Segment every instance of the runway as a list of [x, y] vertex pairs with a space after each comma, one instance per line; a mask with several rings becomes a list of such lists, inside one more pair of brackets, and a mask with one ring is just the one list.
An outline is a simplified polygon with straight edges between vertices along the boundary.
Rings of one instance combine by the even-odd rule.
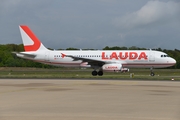
[[22, 80], [14, 79], [0, 79], [0, 120], [93, 120], [159, 120], [180, 120], [180, 82], [172, 81], [145, 81], [115, 80], [85, 80], [57, 79], [20, 79]]

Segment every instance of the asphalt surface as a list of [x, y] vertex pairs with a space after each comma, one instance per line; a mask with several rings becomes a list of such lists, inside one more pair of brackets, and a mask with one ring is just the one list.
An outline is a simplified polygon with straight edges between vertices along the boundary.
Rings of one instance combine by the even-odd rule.
[[108, 80], [72, 80], [68, 79], [64, 80], [47, 79], [43, 80], [35, 79], [0, 79], [0, 120], [67, 120], [132, 120], [180, 120], [180, 82], [172, 81], [144, 81]]

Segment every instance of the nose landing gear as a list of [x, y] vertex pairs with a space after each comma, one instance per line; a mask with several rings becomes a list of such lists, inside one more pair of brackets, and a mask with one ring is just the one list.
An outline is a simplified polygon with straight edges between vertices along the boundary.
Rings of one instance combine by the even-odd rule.
[[155, 74], [153, 71], [153, 67], [151, 67], [150, 70], [151, 71], [150, 74], [152, 76], [156, 75]]
[[155, 75], [155, 73], [151, 71], [150, 75], [153, 76]]

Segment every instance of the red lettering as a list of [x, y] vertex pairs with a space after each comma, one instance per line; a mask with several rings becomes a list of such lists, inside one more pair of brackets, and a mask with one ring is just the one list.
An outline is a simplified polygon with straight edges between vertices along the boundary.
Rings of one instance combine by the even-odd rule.
[[119, 68], [116, 66], [108, 66], [104, 68], [107, 70], [111, 70], [114, 69], [112, 70], [117, 69]]
[[145, 52], [141, 52], [141, 54], [140, 54], [138, 59], [141, 60], [142, 58], [146, 60], [147, 60], [147, 57]]
[[124, 53], [120, 52], [119, 54], [119, 58], [123, 60], [127, 59], [128, 56], [128, 52], [125, 52], [125, 56], [121, 55]]
[[130, 52], [129, 55], [129, 59], [132, 60], [136, 59], [138, 56], [139, 55], [135, 52]]
[[102, 60], [107, 60], [109, 58], [105, 57], [105, 52], [102, 52]]
[[118, 60], [118, 56], [117, 56], [116, 52], [113, 52], [110, 57], [110, 59], [116, 58], [114, 59]]
[[110, 58], [108, 58], [106, 54], [104, 53], [106, 52], [102, 52], [102, 60], [114, 59], [119, 60], [117, 59], [124, 60], [129, 59], [130, 60], [134, 60], [138, 58], [139, 61], [140, 60], [142, 59], [147, 60], [147, 56], [145, 52], [141, 52], [139, 55], [139, 57], [138, 57], [138, 53], [136, 52], [119, 52], [119, 57], [116, 52], [112, 52], [110, 56]]

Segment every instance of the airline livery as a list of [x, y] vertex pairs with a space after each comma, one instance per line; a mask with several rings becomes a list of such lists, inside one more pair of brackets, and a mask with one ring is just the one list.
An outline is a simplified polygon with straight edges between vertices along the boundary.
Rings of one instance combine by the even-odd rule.
[[98, 76], [96, 75], [102, 76], [104, 71], [114, 72], [119, 72], [117, 71], [125, 72], [130, 70], [127, 68], [150, 68], [151, 72], [149, 75], [154, 76], [153, 68], [160, 68], [173, 66], [176, 62], [173, 58], [169, 57], [166, 53], [158, 51], [150, 50], [95, 50], [91, 51], [87, 50], [72, 50], [74, 51], [60, 50], [54, 51], [47, 49], [29, 28], [30, 27], [22, 25], [20, 26], [19, 26], [24, 46], [25, 52], [16, 52], [16, 56], [26, 59], [33, 60], [33, 61], [51, 65], [69, 67], [89, 67], [93, 68], [92, 75], [94, 76]]

